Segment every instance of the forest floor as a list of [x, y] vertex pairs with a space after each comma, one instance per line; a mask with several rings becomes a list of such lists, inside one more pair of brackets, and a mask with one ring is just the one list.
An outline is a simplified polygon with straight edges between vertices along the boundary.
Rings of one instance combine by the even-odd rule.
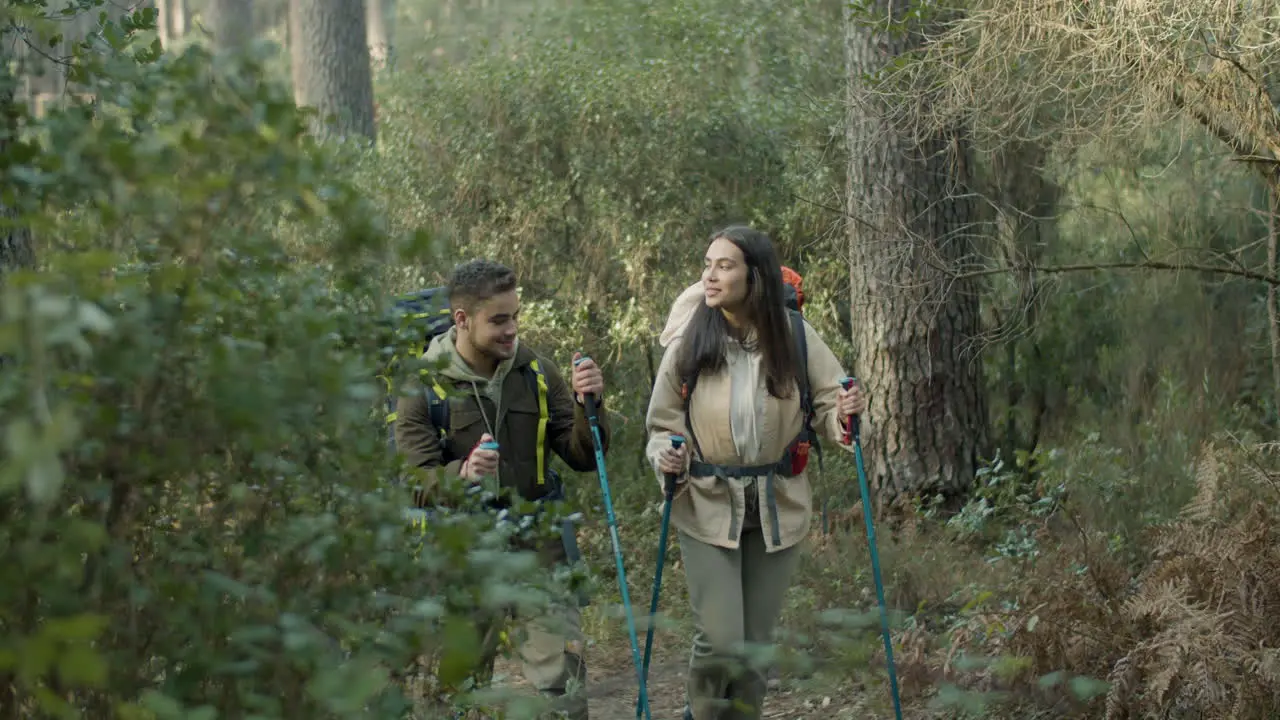
[[[801, 720], [825, 718], [851, 718], [868, 719], [880, 717], [880, 713], [868, 706], [865, 696], [858, 690], [847, 688], [843, 690], [821, 677], [793, 680], [775, 677], [771, 682], [763, 713], [764, 720]], [[635, 668], [629, 647], [607, 648], [595, 646], [589, 654], [587, 695], [591, 720], [634, 720], [638, 686]], [[651, 717], [655, 720], [680, 720], [685, 703], [685, 686], [687, 670], [687, 648], [682, 647], [654, 653], [648, 680]], [[502, 658], [496, 665], [495, 674], [503, 684], [533, 693], [532, 688], [522, 679], [518, 661]]]

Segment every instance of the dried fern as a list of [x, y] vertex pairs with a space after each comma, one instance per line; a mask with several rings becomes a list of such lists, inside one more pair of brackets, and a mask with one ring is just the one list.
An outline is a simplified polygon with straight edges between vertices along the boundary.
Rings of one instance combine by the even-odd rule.
[[1136, 626], [1152, 631], [1121, 660], [1126, 671], [1142, 679], [1141, 692], [1114, 692], [1108, 700], [1108, 717], [1122, 717], [1122, 708], [1127, 706], [1132, 714], [1161, 715], [1176, 710], [1204, 717], [1265, 717], [1279, 710], [1280, 684], [1266, 661], [1280, 644], [1280, 629], [1273, 620], [1280, 609], [1280, 554], [1270, 533], [1276, 519], [1272, 504], [1259, 502], [1256, 474], [1236, 471], [1228, 482], [1223, 455], [1211, 446], [1204, 452], [1197, 473], [1197, 491], [1176, 522], [1160, 528], [1154, 539], [1154, 562], [1140, 577], [1140, 588], [1125, 606], [1125, 615]]
[[1280, 588], [1280, 549], [1272, 530], [1278, 518], [1275, 476], [1255, 452], [1251, 457], [1207, 447], [1198, 463], [1195, 495], [1174, 521], [1151, 529], [1149, 537], [1151, 562], [1130, 584], [1134, 589], [1117, 608], [1098, 604], [1098, 576], [1075, 572], [1067, 579], [1041, 583], [1034, 601], [1041, 616], [1052, 611], [1071, 621], [1075, 636], [1042, 632], [1017, 638], [1022, 650], [1032, 656], [1040, 670], [1064, 669], [1097, 676], [1097, 667], [1110, 667], [1104, 715], [1108, 720], [1144, 717], [1260, 718], [1280, 715]]
[[1181, 516], [1190, 522], [1209, 522], [1214, 518], [1217, 502], [1219, 498], [1219, 465], [1217, 454], [1210, 448], [1203, 455], [1197, 469], [1196, 480], [1196, 492], [1191, 501], [1182, 509]]

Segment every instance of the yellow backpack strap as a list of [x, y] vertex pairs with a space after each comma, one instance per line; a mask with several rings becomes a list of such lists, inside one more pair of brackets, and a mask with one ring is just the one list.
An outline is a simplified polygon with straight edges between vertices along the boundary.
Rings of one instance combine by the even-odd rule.
[[387, 403], [388, 411], [385, 417], [386, 424], [391, 425], [396, 421], [398, 415], [395, 409], [394, 389], [391, 378], [387, 375], [379, 375], [378, 377], [383, 383], [385, 387], [385, 394], [387, 398]]
[[537, 434], [537, 447], [536, 451], [537, 465], [537, 483], [541, 485], [545, 484], [545, 464], [546, 430], [549, 414], [547, 398], [548, 394], [548, 388], [544, 374], [537, 359], [530, 361], [530, 368], [535, 372], [539, 409], [539, 418]]
[[387, 425], [393, 425], [398, 416], [395, 407], [395, 401], [393, 398], [394, 389], [392, 381], [392, 374], [391, 369], [395, 367], [399, 359], [399, 354], [392, 356], [387, 365], [388, 371], [378, 376], [383, 382], [385, 386], [388, 407], [388, 411], [385, 418]]
[[[447, 393], [441, 385], [433, 379], [432, 382], [432, 389], [435, 395], [441, 400], [447, 400]], [[441, 428], [441, 430], [447, 432], [448, 428]]]

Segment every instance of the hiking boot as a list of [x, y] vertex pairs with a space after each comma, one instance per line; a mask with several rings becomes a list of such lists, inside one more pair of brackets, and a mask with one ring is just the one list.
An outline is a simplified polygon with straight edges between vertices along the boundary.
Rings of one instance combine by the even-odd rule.
[[541, 691], [542, 695], [552, 699], [552, 704], [554, 716], [563, 720], [588, 720], [589, 716], [588, 711], [587, 700], [580, 687], [575, 697], [569, 697], [565, 689], [550, 689]]

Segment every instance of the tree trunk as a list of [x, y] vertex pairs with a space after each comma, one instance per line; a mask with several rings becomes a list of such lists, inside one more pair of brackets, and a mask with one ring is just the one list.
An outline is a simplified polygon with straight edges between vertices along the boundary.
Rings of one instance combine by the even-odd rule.
[[287, 36], [290, 56], [291, 76], [294, 92], [295, 104], [299, 106], [305, 105], [302, 92], [304, 78], [302, 70], [305, 61], [300, 27], [302, 10], [301, 4], [306, 0], [288, 0], [287, 17]]
[[[297, 31], [290, 40], [295, 86], [295, 97], [299, 105], [317, 108], [326, 125], [320, 134], [334, 133], [341, 136], [361, 135], [371, 140], [375, 139], [372, 82], [364, 4], [361, 0], [291, 0], [291, 28]], [[332, 126], [327, 125], [329, 117], [333, 122]]]
[[253, 7], [251, 0], [209, 0], [204, 12], [205, 29], [211, 34], [214, 46], [220, 50], [238, 50], [248, 45], [254, 36]]
[[169, 25], [169, 31], [173, 40], [180, 40], [185, 37], [187, 28], [187, 5], [186, 0], [168, 0], [169, 7], [171, 11]]
[[[30, 228], [22, 223], [13, 223], [19, 219], [18, 211], [0, 202], [0, 218], [4, 218], [5, 229], [0, 230], [0, 288], [4, 287], [7, 276], [11, 271], [34, 268], [36, 264]], [[0, 47], [0, 115], [5, 120], [0, 127], [0, 157], [8, 157], [10, 143], [17, 133], [15, 102], [19, 81], [11, 72], [9, 49], [13, 43], [2, 43]], [[9, 194], [0, 192], [0, 197]]]
[[167, 50], [170, 46], [173, 40], [170, 25], [172, 9], [171, 8], [173, 0], [156, 0], [155, 5], [157, 12], [157, 31], [162, 48]]
[[[1061, 190], [1046, 174], [1047, 151], [1043, 143], [1011, 141], [994, 155], [992, 166], [996, 227], [1000, 255], [1006, 266], [1014, 268], [1038, 266], [1050, 244], [1056, 227], [1056, 215]], [[1032, 273], [1015, 272], [1013, 277], [1018, 286], [1013, 306], [1007, 314], [1010, 327], [1000, 329], [1006, 339], [1009, 361], [1007, 375], [1003, 378], [1006, 395], [1004, 446], [1006, 461], [1017, 449], [1035, 450], [1049, 402], [1046, 375], [1037, 360], [1041, 357], [1037, 322], [1042, 290], [1041, 280]], [[1023, 404], [1026, 411], [1026, 426], [1020, 431], [1015, 417]]]
[[387, 65], [392, 49], [392, 40], [389, 30], [389, 15], [393, 12], [394, 0], [366, 0], [367, 43], [369, 48], [372, 69], [376, 71], [384, 69]]
[[[47, 103], [49, 98], [61, 95], [66, 90], [66, 72], [62, 60], [69, 54], [79, 30], [82, 12], [67, 18], [62, 18], [56, 29], [46, 28], [42, 32], [30, 25], [24, 26], [32, 46], [39, 49], [34, 51], [25, 43], [17, 40], [8, 32], [3, 39], [12, 46], [4, 52], [5, 62], [16, 57], [20, 62], [21, 78], [13, 78], [28, 96], [33, 107]], [[49, 12], [57, 13], [73, 6], [68, 2], [51, 2]], [[50, 36], [49, 32], [58, 32], [57, 40]], [[45, 100], [36, 100], [44, 96]]]
[[181, 40], [185, 32], [185, 7], [184, 0], [156, 0], [156, 7], [158, 11], [157, 25], [162, 47], [167, 48]]
[[[1268, 324], [1273, 382], [1272, 395], [1276, 416], [1280, 422], [1280, 305], [1278, 305], [1277, 290], [1275, 284], [1269, 284], [1266, 299], [1268, 314]], [[1280, 209], [1280, 177], [1272, 170], [1267, 179], [1269, 215], [1268, 220], [1267, 273], [1274, 278], [1277, 272], [1278, 245], [1280, 245], [1280, 228], [1277, 224], [1276, 216]]]
[[[882, 23], [864, 23], [846, 9], [849, 176], [848, 223], [854, 343], [870, 404], [863, 424], [868, 477], [882, 502], [904, 493], [939, 493], [954, 498], [969, 489], [977, 466], [989, 446], [988, 407], [982, 367], [972, 350], [980, 326], [978, 289], [973, 283], [956, 283], [948, 267], [971, 252], [973, 202], [965, 195], [969, 169], [967, 144], [959, 132], [916, 138], [909, 128], [893, 127], [886, 101], [866, 85], [866, 80], [921, 42], [917, 33], [885, 33]], [[869, 12], [882, 16], [892, 13], [897, 24], [905, 20], [911, 4], [872, 0]]]

